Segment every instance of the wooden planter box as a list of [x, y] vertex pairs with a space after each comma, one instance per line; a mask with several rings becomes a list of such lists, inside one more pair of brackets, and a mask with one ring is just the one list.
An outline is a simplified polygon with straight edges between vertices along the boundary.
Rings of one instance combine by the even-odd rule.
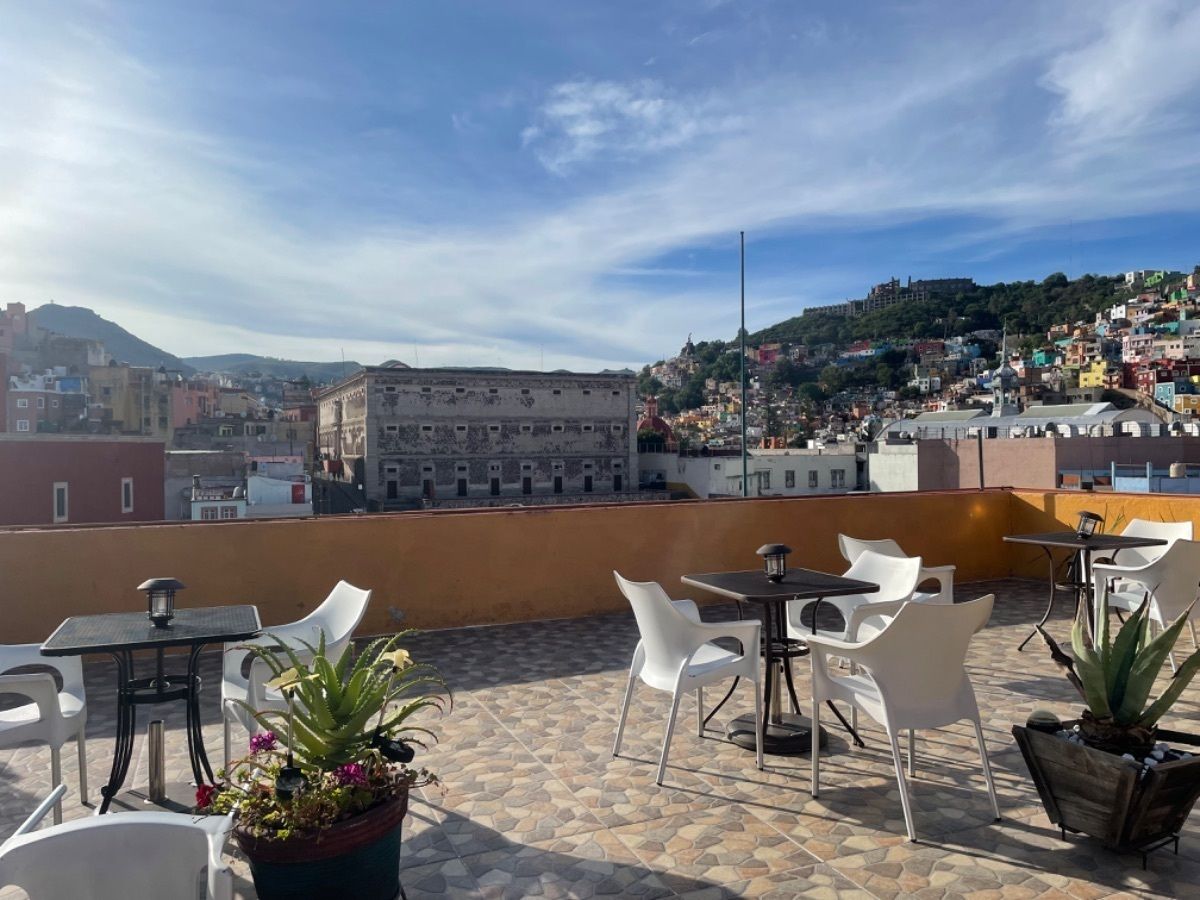
[[[1054, 735], [1014, 725], [1012, 731], [1023, 755], [1050, 821], [1063, 829], [1096, 837], [1113, 849], [1140, 850], [1178, 835], [1200, 794], [1200, 757], [1161, 763], [1141, 776], [1141, 764]], [[1158, 739], [1173, 745], [1200, 743], [1200, 737], [1159, 730]]]

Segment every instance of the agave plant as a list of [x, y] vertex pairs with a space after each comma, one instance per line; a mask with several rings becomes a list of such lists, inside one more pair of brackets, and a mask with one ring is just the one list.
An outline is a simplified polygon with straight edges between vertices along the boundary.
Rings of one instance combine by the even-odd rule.
[[432, 685], [445, 690], [445, 683], [430, 665], [412, 663], [407, 653], [396, 646], [411, 630], [376, 640], [355, 657], [350, 645], [335, 662], [326, 657], [324, 634], [316, 647], [303, 643], [310, 661], [305, 662], [301, 654], [276, 637], [274, 645], [247, 648], [273, 672], [272, 683], [289, 697], [289, 712], [255, 710], [245, 702], [239, 701], [264, 729], [286, 736], [285, 744], [301, 766], [327, 772], [359, 761], [383, 740], [424, 745], [424, 738], [436, 738], [431, 730], [408, 722], [420, 710], [428, 708], [444, 709], [443, 697], [419, 693]]
[[1175, 644], [1191, 612], [1191, 605], [1168, 627], [1152, 638], [1148, 613], [1150, 594], [1146, 594], [1142, 602], [1110, 641], [1107, 584], [1101, 588], [1101, 602], [1096, 621], [1094, 639], [1087, 617], [1087, 604], [1080, 603], [1072, 632], [1073, 659], [1067, 655], [1040, 625], [1037, 629], [1050, 649], [1053, 660], [1061, 667], [1086, 704], [1086, 709], [1080, 721], [1080, 734], [1084, 741], [1099, 748], [1119, 752], [1142, 751], [1153, 743], [1155, 725], [1176, 701], [1200, 668], [1200, 650], [1194, 653], [1177, 668], [1166, 690], [1151, 703], [1150, 696], [1157, 676]]

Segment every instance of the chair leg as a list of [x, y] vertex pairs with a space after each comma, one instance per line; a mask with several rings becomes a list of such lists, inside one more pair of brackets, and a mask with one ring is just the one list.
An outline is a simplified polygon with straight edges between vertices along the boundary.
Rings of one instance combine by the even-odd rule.
[[[858, 732], [858, 709], [856, 705], [851, 704], [850, 719], [851, 728], [856, 735]], [[856, 664], [851, 661], [850, 668], [850, 675], [856, 675], [858, 670]]]
[[[52, 789], [56, 788], [62, 783], [61, 762], [61, 750], [57, 747], [51, 747]], [[61, 797], [55, 804], [54, 808], [53, 819], [54, 824], [61, 824], [63, 820], [62, 805]]]
[[761, 691], [758, 690], [757, 684], [754, 685], [755, 703], [756, 747], [756, 763], [757, 769], [761, 771], [764, 767], [763, 750], [765, 722]]
[[811, 721], [811, 776], [810, 793], [813, 798], [817, 798], [819, 794], [819, 746], [821, 702], [814, 691], [812, 698]]
[[704, 734], [703, 690], [703, 687], [698, 687], [696, 691], [697, 709], [697, 735], [702, 738]]
[[1191, 634], [1194, 649], [1200, 650], [1200, 644], [1197, 640], [1197, 634], [1194, 620], [1189, 618], [1188, 622]]
[[88, 803], [88, 778], [86, 754], [86, 748], [85, 731], [82, 726], [77, 733], [77, 741], [79, 768], [80, 802], [84, 804]]
[[620, 713], [618, 726], [612, 754], [615, 759], [618, 756], [623, 737], [623, 733], [628, 712], [628, 708], [634, 691], [636, 677], [631, 669], [629, 678]]
[[908, 731], [908, 776], [915, 778], [915, 730], [910, 728]]
[[1001, 816], [990, 763], [987, 755], [984, 737], [980, 721], [976, 720], [974, 724], [985, 779], [995, 815], [996, 821], [1000, 820]]
[[670, 715], [666, 728], [658, 772], [655, 784], [661, 786], [664, 779], [670, 745], [672, 738], [680, 700], [680, 693], [678, 689], [674, 693]]
[[912, 814], [905, 775], [896, 733], [893, 728], [888, 727], [888, 735], [891, 746], [895, 771], [898, 783], [906, 826], [910, 840], [914, 842], [918, 840]]

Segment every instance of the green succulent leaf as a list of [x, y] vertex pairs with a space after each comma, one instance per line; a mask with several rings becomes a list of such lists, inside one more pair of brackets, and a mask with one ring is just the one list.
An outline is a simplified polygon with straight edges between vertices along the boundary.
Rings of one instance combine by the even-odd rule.
[[1143, 717], [1155, 681], [1189, 617], [1195, 601], [1184, 612], [1174, 622], [1146, 644], [1135, 660], [1130, 670], [1123, 699], [1115, 718], [1118, 724], [1133, 724]]
[[1196, 651], [1179, 666], [1167, 688], [1161, 696], [1146, 710], [1138, 721], [1139, 725], [1149, 728], [1153, 727], [1158, 721], [1173, 705], [1200, 669], [1200, 651]]

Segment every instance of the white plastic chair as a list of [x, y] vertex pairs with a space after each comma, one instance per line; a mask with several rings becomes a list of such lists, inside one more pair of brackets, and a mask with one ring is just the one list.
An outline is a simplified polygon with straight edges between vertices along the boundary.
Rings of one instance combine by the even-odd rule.
[[[920, 580], [922, 561], [920, 557], [899, 557], [884, 555], [871, 550], [861, 552], [845, 573], [845, 577], [876, 584], [880, 587], [876, 593], [824, 598], [820, 602], [835, 607], [841, 614], [845, 624], [843, 630], [836, 632], [818, 629], [817, 633], [836, 637], [843, 640], [856, 640], [878, 631], [882, 624], [876, 617], [894, 613], [900, 604], [910, 601]], [[787, 606], [789, 636], [805, 640], [812, 635], [812, 624], [802, 621], [803, 612], [818, 601], [814, 599], [788, 601]]]
[[[1117, 579], [1114, 588], [1108, 595], [1109, 610], [1118, 609], [1131, 612], [1141, 604], [1147, 592], [1150, 593], [1149, 618], [1163, 628], [1183, 613], [1197, 596], [1197, 589], [1200, 584], [1200, 542], [1178, 538], [1154, 561], [1142, 566], [1130, 566], [1098, 563], [1092, 566], [1097, 593], [1102, 590], [1106, 579]], [[1195, 642], [1194, 618], [1195, 610], [1189, 620]], [[1173, 671], [1175, 666], [1174, 655], [1169, 655]]]
[[139, 898], [159, 900], [195, 900], [200, 896], [215, 900], [233, 900], [233, 879], [229, 867], [221, 860], [222, 848], [232, 825], [232, 817], [208, 817], [198, 820], [189, 815], [157, 812], [142, 812], [90, 817], [40, 830], [34, 830], [51, 805], [59, 806], [65, 787], [60, 785], [0, 848], [0, 887], [18, 886], [32, 898], [71, 898], [75, 900], [125, 900]]
[[[965, 669], [965, 657], [972, 636], [988, 622], [995, 595], [987, 595], [976, 600], [949, 606], [911, 603], [902, 604], [884, 630], [864, 642], [850, 642], [819, 635], [805, 638], [811, 650], [813, 679], [812, 714], [813, 725], [811, 795], [819, 797], [819, 719], [821, 703], [841, 700], [858, 708], [885, 727], [889, 737], [909, 840], [917, 839], [898, 741], [899, 732], [908, 729], [909, 775], [914, 767], [914, 730], [944, 727], [967, 718], [974, 724], [984, 774], [996, 819], [1000, 814], [974, 692]], [[853, 674], [843, 676], [829, 674], [829, 655], [850, 659]]]
[[[33, 701], [0, 712], [0, 748], [36, 741], [50, 746], [52, 787], [61, 785], [61, 747], [72, 738], [76, 738], [79, 761], [79, 780], [81, 801], [86, 803], [88, 795], [85, 729], [87, 712], [81, 657], [43, 657], [37, 644], [0, 646], [0, 674], [19, 667], [38, 666], [51, 668], [59, 672], [63, 688], [58, 689], [53, 675], [48, 672], [0, 675], [0, 694], [23, 695]], [[54, 823], [62, 822], [62, 810], [60, 802], [54, 808]]]
[[[916, 591], [911, 599], [916, 601], [949, 604], [954, 602], [953, 581], [956, 568], [954, 565], [922, 566], [918, 584], [932, 580], [938, 582], [939, 588], [937, 592]], [[906, 554], [896, 541], [890, 539], [872, 540], [856, 539], [840, 533], [838, 538], [840, 553], [852, 565], [863, 552], [870, 551], [898, 558], [908, 558]]]
[[[761, 623], [757, 620], [703, 623], [695, 604], [690, 600], [673, 601], [656, 582], [630, 582], [614, 571], [618, 586], [633, 608], [641, 638], [634, 652], [613, 749], [613, 757], [619, 755], [630, 702], [638, 679], [650, 687], [674, 694], [655, 783], [661, 785], [665, 774], [669, 750], [681, 696], [687, 691], [696, 690], [698, 734], [703, 735], [703, 689], [706, 685], [733, 677], [747, 678], [755, 687], [756, 765], [763, 769], [763, 716], [761, 691], [757, 687], [760, 681], [759, 646]], [[724, 649], [710, 642], [721, 637], [735, 638], [741, 645], [741, 654]]]
[[275, 637], [281, 640], [305, 660], [310, 655], [301, 642], [317, 646], [323, 631], [325, 638], [327, 656], [336, 659], [344, 650], [365, 613], [371, 594], [371, 590], [362, 590], [342, 580], [334, 588], [325, 600], [306, 617], [296, 622], [264, 629], [264, 635], [258, 638], [224, 645], [221, 698], [224, 721], [224, 755], [227, 768], [231, 758], [231, 723], [236, 720], [253, 735], [260, 730], [258, 723], [236, 700], [244, 701], [258, 711], [285, 710], [288, 704], [280, 692], [268, 690], [264, 685], [272, 678], [269, 668], [260, 660], [255, 660], [246, 646], [276, 647]]

